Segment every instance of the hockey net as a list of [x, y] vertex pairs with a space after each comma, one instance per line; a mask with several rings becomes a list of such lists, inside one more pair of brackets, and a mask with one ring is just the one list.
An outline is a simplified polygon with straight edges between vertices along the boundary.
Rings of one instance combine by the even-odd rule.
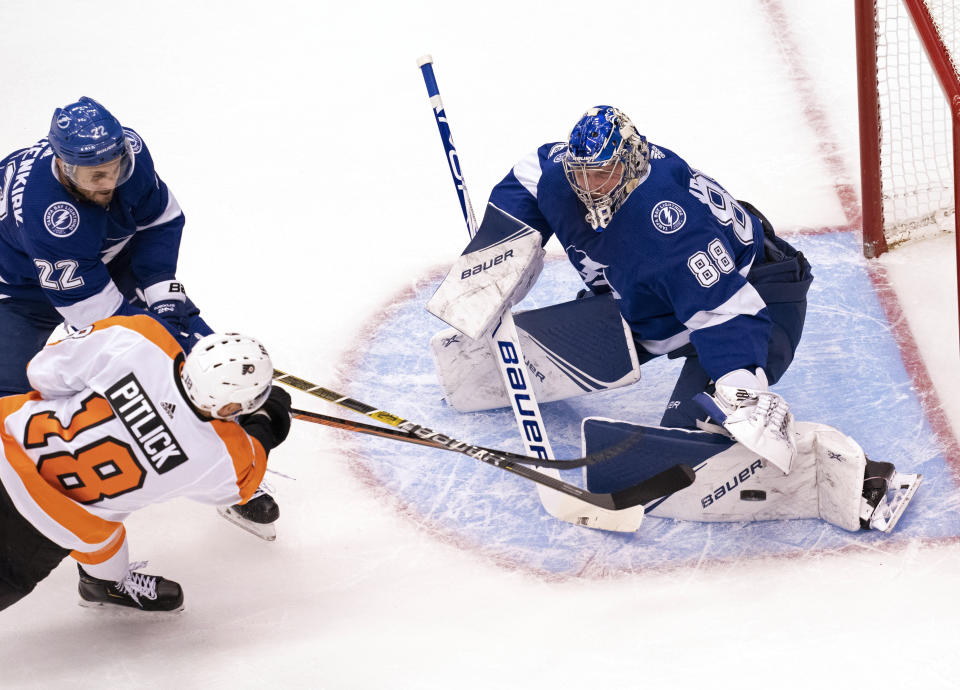
[[955, 0], [856, 0], [857, 45], [863, 203], [863, 248], [865, 256], [874, 257], [899, 244], [956, 230], [958, 190], [955, 163], [960, 145], [960, 80], [956, 69], [960, 62], [960, 11]]

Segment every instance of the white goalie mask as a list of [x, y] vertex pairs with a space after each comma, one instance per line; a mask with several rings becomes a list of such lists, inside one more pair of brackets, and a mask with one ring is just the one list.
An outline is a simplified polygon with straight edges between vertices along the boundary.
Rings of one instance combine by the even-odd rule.
[[[200, 410], [218, 419], [234, 419], [239, 415], [251, 413], [259, 408], [268, 397], [271, 387], [273, 368], [269, 354], [260, 342], [251, 337], [233, 333], [207, 335], [197, 342], [187, 357], [180, 375], [183, 387], [192, 404]], [[221, 410], [232, 403], [240, 406], [230, 414], [222, 415]]]

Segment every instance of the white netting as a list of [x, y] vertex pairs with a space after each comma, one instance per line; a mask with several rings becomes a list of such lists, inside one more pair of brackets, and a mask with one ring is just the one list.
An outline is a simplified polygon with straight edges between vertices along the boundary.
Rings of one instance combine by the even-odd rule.
[[[952, 155], [952, 125], [948, 103], [918, 34], [901, 0], [877, 0], [877, 56], [881, 135], [880, 153], [883, 194], [884, 234], [889, 245], [952, 230], [954, 226], [954, 181]], [[959, 41], [956, 0], [926, 0], [955, 67]]]

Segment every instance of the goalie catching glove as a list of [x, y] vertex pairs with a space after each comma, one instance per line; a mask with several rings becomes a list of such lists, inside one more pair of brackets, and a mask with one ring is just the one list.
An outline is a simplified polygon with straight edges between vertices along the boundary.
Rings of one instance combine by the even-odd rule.
[[716, 383], [714, 396], [702, 393], [696, 397], [697, 402], [739, 442], [777, 467], [786, 474], [797, 455], [797, 450], [794, 435], [794, 419], [785, 400], [779, 395], [768, 390], [768, 383], [764, 370], [757, 368], [755, 374], [743, 369], [736, 370], [721, 377]]

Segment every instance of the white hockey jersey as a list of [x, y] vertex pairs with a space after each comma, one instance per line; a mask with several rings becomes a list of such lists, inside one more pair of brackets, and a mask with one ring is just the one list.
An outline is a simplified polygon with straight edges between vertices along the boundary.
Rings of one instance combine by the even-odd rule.
[[238, 423], [201, 418], [188, 403], [178, 375], [185, 356], [167, 329], [146, 315], [109, 317], [41, 350], [28, 365], [28, 376], [34, 392], [0, 399], [0, 480], [19, 512], [50, 540], [72, 551], [71, 555], [96, 577], [121, 580], [129, 563], [123, 519], [136, 509], [181, 496], [218, 506], [247, 501], [259, 486], [266, 468], [266, 453], [260, 442], [247, 434]]

